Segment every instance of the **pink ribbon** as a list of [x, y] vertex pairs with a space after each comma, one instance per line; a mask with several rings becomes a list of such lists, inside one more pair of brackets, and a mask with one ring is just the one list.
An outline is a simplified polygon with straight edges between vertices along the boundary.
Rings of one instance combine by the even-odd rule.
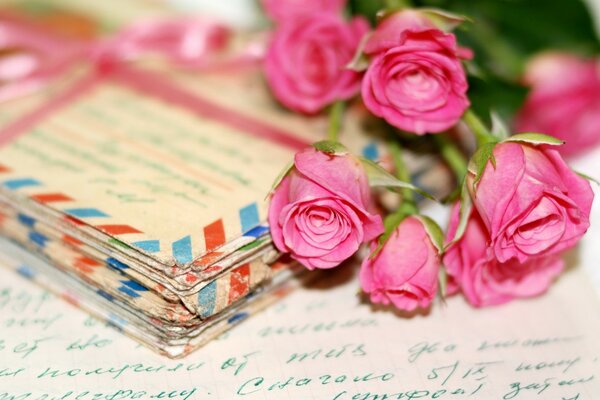
[[[171, 64], [181, 68], [206, 71], [210, 70], [225, 71], [231, 68], [255, 64], [262, 59], [264, 48], [262, 42], [254, 42], [233, 56], [223, 57], [221, 53], [229, 43], [231, 30], [217, 23], [200, 19], [156, 20], [136, 23], [110, 39], [93, 43], [86, 48], [86, 56], [96, 67], [92, 74], [80, 80], [29, 114], [0, 129], [0, 146], [11, 141], [54, 112], [88, 91], [93, 86], [106, 79], [116, 80], [121, 84], [190, 110], [195, 114], [216, 119], [237, 129], [297, 150], [305, 148], [308, 144], [293, 135], [269, 124], [218, 105], [195, 94], [189, 93], [159, 74], [139, 69], [127, 64], [150, 55], [159, 55]], [[23, 58], [7, 59], [7, 76], [14, 76], [15, 93], [23, 94], [39, 88], [57, 74], [55, 69], [53, 74], [45, 72], [46, 66], [27, 55]], [[42, 38], [32, 37], [30, 41], [23, 40], [29, 35], [13, 27], [12, 36], [20, 39], [24, 49], [40, 48], [49, 54], [57, 49], [57, 43], [42, 43]], [[32, 71], [23, 74], [25, 66]], [[2, 73], [2, 64], [0, 64], [0, 77]], [[44, 79], [33, 79], [41, 75]]]
[[100, 42], [93, 47], [91, 54], [91, 58], [101, 65], [120, 63], [127, 61], [134, 61], [151, 54], [157, 54], [165, 58], [172, 64], [178, 67], [192, 68], [206, 65], [215, 54], [224, 49], [229, 42], [231, 35], [230, 29], [216, 22], [197, 19], [179, 19], [177, 20], [149, 20], [137, 22], [122, 31], [114, 37]]
[[77, 59], [81, 57], [83, 48], [80, 43], [67, 40], [40, 30], [22, 22], [12, 20], [4, 15], [0, 20], [0, 102], [23, 96], [31, 93], [40, 89], [62, 73]]

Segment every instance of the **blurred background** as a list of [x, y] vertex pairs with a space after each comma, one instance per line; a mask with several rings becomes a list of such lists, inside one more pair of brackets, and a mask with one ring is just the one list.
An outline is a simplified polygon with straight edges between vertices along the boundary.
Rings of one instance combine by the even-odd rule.
[[[198, 11], [212, 15], [239, 26], [248, 27], [259, 26], [265, 22], [258, 3], [256, 0], [228, 0], [224, 1], [204, 0], [169, 0], [173, 5], [184, 10]], [[588, 5], [596, 17], [595, 20], [597, 32], [600, 32], [600, 0], [584, 0]], [[544, 7], [549, 6], [551, 2], [552, 4], [569, 3], [571, 0], [559, 1], [542, 1], [538, 0], [537, 3]]]

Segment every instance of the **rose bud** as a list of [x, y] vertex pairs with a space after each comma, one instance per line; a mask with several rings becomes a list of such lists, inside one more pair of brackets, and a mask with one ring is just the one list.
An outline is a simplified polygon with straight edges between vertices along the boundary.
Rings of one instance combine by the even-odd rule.
[[600, 59], [581, 59], [574, 55], [563, 53], [546, 53], [533, 58], [527, 65], [524, 80], [532, 88], [524, 104], [517, 117], [516, 125], [518, 130], [524, 132], [539, 132], [551, 135], [564, 140], [566, 144], [558, 150], [564, 155], [572, 155], [588, 149], [600, 142]]
[[339, 15], [345, 6], [346, 0], [262, 0], [262, 5], [267, 15], [274, 21], [279, 22], [292, 18], [296, 18], [300, 16], [313, 15], [324, 13]]
[[383, 224], [380, 216], [370, 211], [374, 208], [366, 173], [360, 161], [350, 154], [338, 155], [325, 153], [311, 148], [296, 154], [294, 167], [276, 188], [271, 199], [269, 211], [269, 223], [274, 244], [281, 252], [288, 253], [309, 269], [322, 268], [333, 268], [353, 255], [362, 243], [374, 239], [383, 232]]
[[455, 125], [470, 104], [466, 94], [468, 86], [465, 72], [460, 59], [472, 57], [470, 50], [461, 48], [457, 45], [455, 35], [438, 30], [426, 13], [414, 10], [404, 10], [388, 16], [382, 20], [365, 44], [364, 53], [371, 59], [362, 83], [362, 98], [367, 108], [375, 115], [383, 118], [392, 125], [406, 131], [420, 134], [441, 132]]
[[506, 262], [511, 259], [515, 259], [522, 263], [531, 257], [558, 253], [574, 246], [586, 231], [589, 225], [589, 216], [593, 198], [593, 193], [588, 181], [578, 175], [569, 168], [556, 150], [546, 145], [535, 146], [523, 143], [506, 142], [495, 145], [493, 152], [495, 167], [488, 161], [479, 182], [473, 187], [476, 174], [470, 170], [467, 179], [471, 197], [488, 232], [491, 250], [499, 262]]
[[309, 114], [316, 113], [335, 101], [348, 99], [356, 95], [360, 89], [360, 73], [347, 69], [346, 65], [350, 62], [362, 37], [369, 30], [367, 21], [362, 18], [355, 18], [348, 23], [339, 17], [329, 14], [317, 14], [307, 18], [299, 18], [287, 21], [276, 29], [265, 59], [265, 72], [268, 83], [275, 97], [285, 106], [295, 111]]
[[[360, 273], [360, 281], [362, 289], [369, 294], [372, 302], [387, 305], [391, 303], [397, 308], [408, 311], [429, 307], [436, 294], [438, 282], [438, 274], [440, 266], [440, 257], [438, 249], [433, 243], [422, 222], [418, 218], [410, 216], [404, 219], [394, 231], [378, 253], [373, 257], [364, 258]], [[377, 247], [377, 242], [371, 242], [371, 249], [372, 253]]]
[[[533, 297], [544, 293], [558, 275], [562, 272], [564, 264], [559, 254], [529, 258], [522, 264], [514, 258], [504, 263], [499, 262], [488, 251], [490, 238], [486, 227], [478, 213], [474, 209], [470, 215], [463, 236], [446, 250], [443, 259], [449, 279], [464, 295], [471, 305], [479, 307], [502, 304], [517, 298]], [[452, 209], [447, 235], [448, 242], [454, 237], [459, 223], [459, 207], [457, 203]]]

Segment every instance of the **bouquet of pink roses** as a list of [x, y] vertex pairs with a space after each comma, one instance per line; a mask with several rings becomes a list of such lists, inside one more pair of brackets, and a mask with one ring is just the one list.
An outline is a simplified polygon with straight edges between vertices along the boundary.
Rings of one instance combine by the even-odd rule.
[[[410, 4], [406, 1], [353, 1], [346, 5], [344, 0], [263, 0], [263, 5], [274, 26], [264, 64], [266, 79], [275, 98], [292, 111], [306, 114], [331, 113], [328, 138], [297, 154], [293, 163], [280, 175], [271, 194], [269, 222], [275, 246], [310, 269], [335, 268], [366, 244], [370, 250], [361, 263], [360, 284], [373, 303], [391, 304], [405, 311], [429, 307], [437, 294], [461, 292], [473, 306], [488, 306], [543, 293], [564, 268], [562, 253], [575, 246], [588, 229], [593, 193], [587, 178], [571, 170], [563, 159], [600, 141], [600, 63], [593, 57], [600, 48], [584, 6], [578, 1], [545, 3], [543, 9], [531, 1], [421, 1]], [[410, 175], [403, 158], [403, 147], [410, 146], [415, 134], [430, 142], [456, 175], [457, 189], [445, 200], [452, 209], [446, 233], [431, 219], [420, 213], [414, 192], [429, 196], [410, 182]], [[392, 133], [385, 143], [394, 165], [392, 170], [349, 152], [338, 137], [346, 101], [359, 102], [374, 116], [383, 119]], [[400, 202], [383, 215], [372, 188], [382, 186], [399, 194]], [[469, 146], [454, 133], [458, 130], [471, 132], [475, 146]], [[512, 136], [504, 126], [515, 126]]]

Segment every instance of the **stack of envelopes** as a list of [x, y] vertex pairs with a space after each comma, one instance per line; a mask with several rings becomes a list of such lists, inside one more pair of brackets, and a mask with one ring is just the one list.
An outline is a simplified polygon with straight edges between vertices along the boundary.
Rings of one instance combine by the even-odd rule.
[[[166, 70], [149, 72], [143, 66], [125, 67], [97, 76], [93, 68], [78, 68], [71, 82], [48, 88], [51, 94], [37, 93], [39, 105], [24, 107], [21, 100], [3, 103], [1, 134], [12, 138], [0, 148], [0, 236], [0, 256], [21, 262], [8, 263], [22, 274], [42, 284], [157, 351], [173, 358], [185, 355], [285, 294], [299, 281], [291, 278], [299, 268], [288, 260], [281, 260], [272, 244], [266, 223], [267, 195], [276, 176], [292, 159], [295, 152], [324, 137], [328, 122], [323, 118], [307, 119], [284, 110], [271, 99], [262, 77], [260, 64], [251, 64], [224, 70], [181, 73]], [[379, 148], [369, 134], [364, 111], [358, 103], [347, 112], [342, 139], [353, 151], [375, 160], [379, 159]], [[429, 173], [415, 175], [423, 182], [438, 173], [427, 163], [418, 168]]]
[[[162, 76], [172, 90], [188, 93], [196, 102], [181, 105], [147, 83], [140, 85], [131, 71], [123, 76], [102, 77], [59, 107], [28, 124], [18, 136], [0, 149], [0, 234], [45, 259], [47, 263], [27, 263], [26, 275], [43, 274], [41, 281], [67, 295], [72, 301], [88, 304], [86, 308], [116, 323], [126, 332], [165, 355], [182, 356], [278, 297], [272, 294], [295, 272], [292, 263], [278, 261], [266, 224], [266, 196], [276, 176], [300, 148], [318, 139], [326, 123], [321, 120], [309, 121], [282, 111], [270, 100], [256, 66], [230, 74]], [[378, 150], [363, 137], [355, 142], [372, 156]]]

